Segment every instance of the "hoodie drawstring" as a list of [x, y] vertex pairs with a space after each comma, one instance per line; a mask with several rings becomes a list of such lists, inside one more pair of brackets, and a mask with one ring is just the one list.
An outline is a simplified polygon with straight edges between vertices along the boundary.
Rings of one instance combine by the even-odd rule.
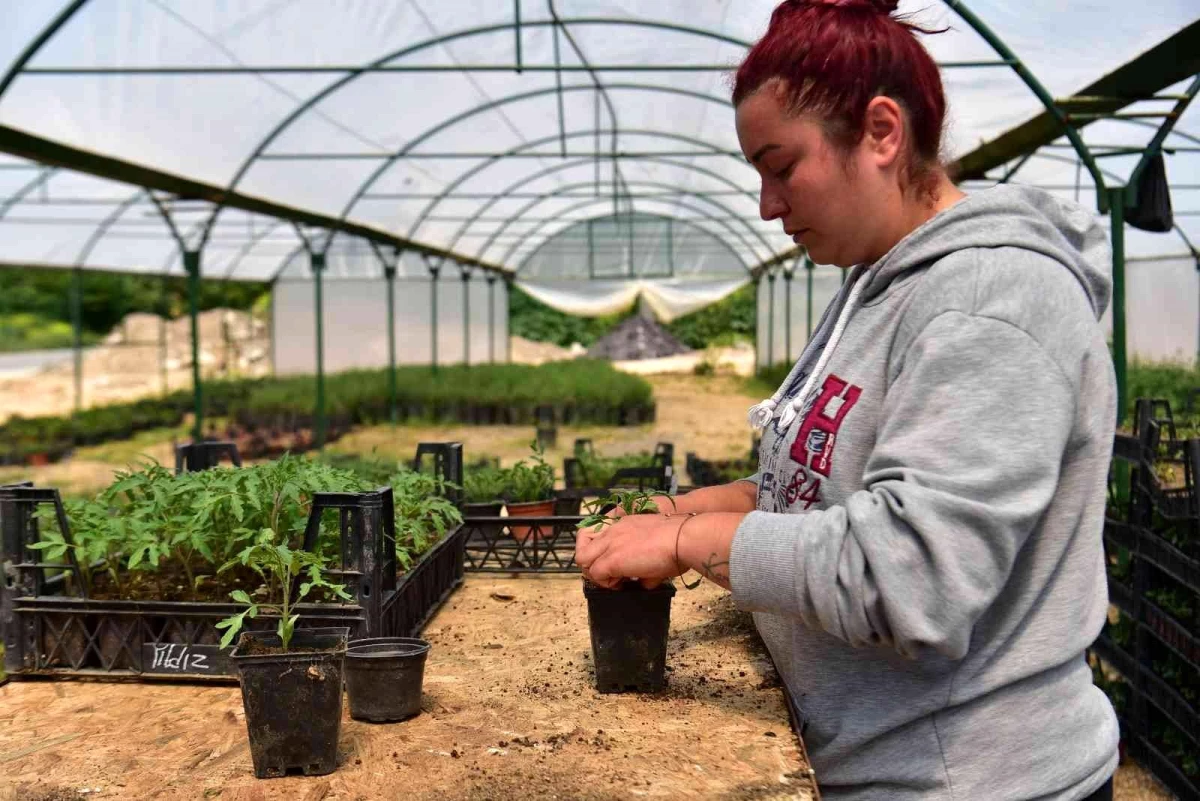
[[[859, 297], [868, 282], [865, 275], [860, 275], [852, 287], [848, 298], [839, 315], [834, 328], [816, 366], [809, 376], [800, 392], [784, 407], [780, 416], [780, 428], [786, 429], [795, 419], [804, 407], [807, 398], [825, 367], [842, 336]], [[757, 404], [749, 410], [748, 418], [751, 426], [757, 430], [765, 428], [774, 417], [785, 390], [790, 384], [795, 374], [800, 368], [801, 361], [793, 368], [772, 397]]]

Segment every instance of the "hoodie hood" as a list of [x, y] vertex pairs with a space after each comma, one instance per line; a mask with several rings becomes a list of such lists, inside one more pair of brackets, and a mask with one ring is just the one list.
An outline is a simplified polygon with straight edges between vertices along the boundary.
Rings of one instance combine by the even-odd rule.
[[[778, 416], [779, 426], [786, 428], [801, 413], [816, 387], [815, 382], [831, 359], [856, 308], [882, 297], [903, 274], [965, 249], [1018, 247], [1050, 258], [1068, 270], [1084, 290], [1097, 321], [1107, 309], [1111, 291], [1111, 254], [1107, 233], [1092, 212], [1077, 204], [1029, 187], [1004, 185], [969, 194], [913, 231], [873, 265], [854, 268], [842, 290], [819, 325], [814, 337], [818, 347], [808, 347], [774, 395], [750, 408], [747, 419], [753, 428], [762, 429]], [[802, 373], [806, 378], [800, 392], [785, 404], [782, 397]], [[809, 369], [814, 358], [818, 361], [814, 369]]]
[[1030, 187], [1002, 185], [970, 194], [925, 223], [899, 242], [869, 270], [860, 300], [867, 303], [885, 293], [895, 280], [910, 269], [935, 261], [950, 253], [970, 248], [1018, 247], [1050, 257], [1072, 273], [1087, 295], [1098, 320], [1109, 305], [1111, 291], [1111, 253], [1108, 235], [1094, 213], [1080, 205]]

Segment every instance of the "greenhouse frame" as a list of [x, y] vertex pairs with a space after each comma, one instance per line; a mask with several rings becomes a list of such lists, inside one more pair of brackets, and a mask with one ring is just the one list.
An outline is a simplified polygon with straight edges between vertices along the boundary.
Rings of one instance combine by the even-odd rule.
[[[0, 264], [74, 270], [77, 352], [80, 286], [85, 270], [186, 276], [190, 283], [196, 432], [204, 419], [195, 298], [200, 277], [272, 282], [274, 369], [317, 374], [317, 419], [323, 419], [325, 372], [357, 366], [506, 360], [508, 293], [514, 285], [555, 308], [582, 314], [604, 314], [644, 298], [661, 320], [702, 308], [750, 282], [758, 287], [758, 364], [794, 359], [839, 282], [838, 271], [814, 264], [757, 211], [757, 178], [736, 145], [729, 98], [728, 74], [766, 24], [773, 2], [718, 4], [567, 1], [495, 3], [346, 2], [336, 12], [316, 2], [193, 5], [165, 0], [74, 0], [25, 4], [9, 16], [0, 53]], [[1000, 1], [900, 4], [920, 25], [945, 31], [923, 38], [942, 68], [952, 116], [946, 143], [957, 180], [968, 190], [1016, 180], [1078, 199], [1108, 217], [1114, 251], [1111, 329], [1122, 403], [1128, 357], [1192, 359], [1200, 347], [1200, 202], [1200, 125], [1191, 102], [1200, 89], [1200, 21], [1191, 3], [1163, 1], [1135, 16], [1113, 2], [1019, 14]], [[1175, 214], [1171, 233], [1154, 234], [1128, 229], [1141, 178], [1165, 156]]]

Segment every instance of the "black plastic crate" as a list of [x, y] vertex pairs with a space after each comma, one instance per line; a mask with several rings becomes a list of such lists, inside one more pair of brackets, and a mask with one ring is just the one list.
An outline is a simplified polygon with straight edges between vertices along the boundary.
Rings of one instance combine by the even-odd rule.
[[[50, 675], [233, 680], [226, 653], [217, 648], [221, 634], [215, 624], [243, 608], [233, 603], [151, 601], [97, 601], [84, 598], [82, 581], [64, 582], [49, 571], [78, 569], [69, 563], [51, 564], [37, 561], [38, 552], [27, 547], [39, 538], [33, 512], [39, 505], [54, 504], [61, 529], [69, 538], [69, 529], [57, 490], [12, 486], [0, 488], [0, 529], [3, 533], [1, 560], [9, 577], [0, 588], [0, 625], [6, 641], [5, 668], [11, 677]], [[354, 603], [299, 605], [300, 628], [348, 626], [353, 637], [412, 636], [462, 580], [465, 531], [454, 528], [402, 576], [397, 576], [392, 492], [391, 487], [364, 493], [315, 493], [305, 535], [305, 547], [314, 547], [324, 511], [338, 511], [340, 554], [329, 574], [345, 585]], [[272, 617], [245, 620], [248, 629], [272, 629], [277, 621]]]
[[[465, 568], [474, 572], [533, 573], [563, 573], [580, 572], [573, 560], [577, 525], [584, 517], [577, 515], [535, 517], [467, 517], [462, 526]], [[521, 539], [514, 537], [511, 530], [515, 525], [527, 529], [526, 535]]]
[[[1200, 719], [1196, 705], [1185, 698], [1177, 688], [1188, 687], [1200, 668], [1200, 504], [1197, 500], [1197, 478], [1200, 474], [1200, 440], [1180, 440], [1167, 402], [1141, 399], [1136, 404], [1133, 435], [1115, 435], [1104, 539], [1109, 555], [1109, 601], [1134, 623], [1124, 648], [1110, 640], [1107, 629], [1092, 647], [1096, 656], [1121, 676], [1128, 691], [1128, 703], [1121, 713], [1122, 737], [1127, 749], [1182, 798], [1200, 798], [1200, 784], [1155, 745], [1156, 731], [1173, 728], [1199, 754]], [[1160, 606], [1169, 599], [1174, 607], [1170, 612]], [[1166, 680], [1173, 673], [1174, 686]], [[1162, 476], [1173, 480], [1164, 485]]]

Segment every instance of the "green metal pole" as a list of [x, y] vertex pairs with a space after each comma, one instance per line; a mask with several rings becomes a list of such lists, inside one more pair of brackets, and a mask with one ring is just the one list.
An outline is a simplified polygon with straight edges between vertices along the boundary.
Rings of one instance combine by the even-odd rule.
[[431, 321], [432, 325], [431, 332], [431, 362], [432, 372], [437, 373], [438, 363], [438, 286], [440, 266], [429, 265], [431, 276]]
[[753, 282], [755, 287], [756, 299], [755, 308], [756, 312], [755, 341], [755, 367], [756, 373], [762, 369], [759, 363], [760, 343], [760, 338], [758, 335], [758, 314], [761, 307], [761, 274], [754, 277]]
[[807, 323], [806, 346], [809, 340], [811, 340], [813, 327], [813, 275], [815, 266], [811, 259], [805, 258], [805, 263], [807, 291], [806, 306]]
[[767, 366], [770, 367], [774, 364], [773, 354], [775, 311], [775, 288], [776, 276], [773, 272], [769, 272], [767, 277], [768, 281], [768, 330], [767, 353]]
[[326, 434], [326, 409], [323, 346], [323, 288], [322, 275], [326, 265], [325, 253], [312, 253], [311, 258], [311, 265], [314, 276], [314, 283], [316, 346], [316, 428], [313, 441], [319, 451], [324, 448]]
[[160, 316], [158, 331], [158, 354], [163, 397], [169, 393], [169, 386], [167, 362], [167, 338], [166, 334], [169, 311], [169, 306], [167, 296], [167, 280], [164, 276], [160, 282], [159, 312]]
[[464, 341], [463, 346], [463, 362], [466, 367], [470, 367], [470, 306], [469, 301], [470, 283], [470, 271], [464, 269], [461, 274], [463, 290], [463, 307], [464, 311], [463, 330]]
[[489, 363], [494, 363], [495, 359], [494, 352], [495, 328], [494, 301], [494, 287], [496, 279], [494, 274], [489, 273], [486, 278], [488, 287], [488, 357]]
[[78, 266], [73, 272], [71, 284], [70, 303], [73, 335], [74, 383], [74, 409], [77, 414], [82, 409], [82, 386], [83, 378], [82, 345], [82, 271]]
[[193, 441], [200, 442], [203, 438], [203, 388], [201, 375], [199, 351], [199, 331], [198, 318], [199, 286], [201, 266], [201, 253], [197, 251], [184, 251], [183, 262], [188, 278], [188, 304], [190, 321], [194, 411]]
[[396, 374], [396, 353], [394, 307], [394, 285], [396, 274], [396, 266], [386, 266], [385, 270], [387, 304], [388, 350], [388, 377], [389, 399], [389, 411], [390, 421], [394, 427], [398, 421]]
[[507, 278], [505, 280], [506, 306], [506, 341], [505, 345], [506, 363], [512, 363], [512, 345], [511, 322], [511, 298], [513, 283], [511, 279]]
[[785, 339], [786, 361], [790, 363], [792, 360], [791, 352], [792, 353], [792, 285], [793, 273], [789, 271], [784, 273], [785, 285]]
[[1122, 424], [1126, 418], [1127, 390], [1127, 355], [1125, 301], [1125, 263], [1124, 240], [1125, 186], [1109, 187], [1110, 214], [1113, 267], [1113, 357], [1117, 383], [1118, 408], [1117, 415], [1117, 425]]

